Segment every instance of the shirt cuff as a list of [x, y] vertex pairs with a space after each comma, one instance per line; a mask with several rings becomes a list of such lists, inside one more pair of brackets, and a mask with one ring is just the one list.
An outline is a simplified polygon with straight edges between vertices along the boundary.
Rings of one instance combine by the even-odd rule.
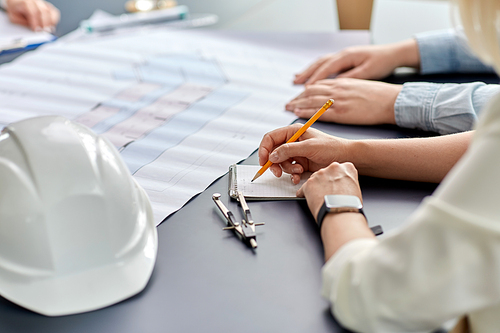
[[337, 297], [337, 288], [343, 268], [347, 262], [351, 260], [353, 256], [371, 249], [379, 243], [378, 239], [364, 238], [360, 238], [349, 242], [343, 245], [324, 265], [322, 271], [323, 280], [322, 289], [322, 296], [334, 303]]
[[430, 131], [437, 132], [432, 123], [432, 108], [434, 100], [442, 84], [419, 82], [414, 82], [412, 83], [405, 83], [396, 100], [394, 108], [396, 124], [401, 127], [419, 129], [426, 131]]
[[492, 67], [484, 64], [473, 54], [465, 38], [455, 31], [455, 30], [447, 30], [419, 33], [414, 36], [417, 42], [420, 58], [420, 74], [426, 74], [449, 73], [494, 73]]
[[7, 8], [7, 0], [0, 0], [0, 8], [2, 8], [6, 10]]
[[455, 40], [455, 36], [452, 30], [447, 30], [443, 31], [437, 31], [421, 33], [414, 36], [417, 42], [420, 56], [420, 73], [423, 74], [439, 73], [452, 72], [457, 65], [453, 63], [456, 62], [454, 48], [456, 42]]

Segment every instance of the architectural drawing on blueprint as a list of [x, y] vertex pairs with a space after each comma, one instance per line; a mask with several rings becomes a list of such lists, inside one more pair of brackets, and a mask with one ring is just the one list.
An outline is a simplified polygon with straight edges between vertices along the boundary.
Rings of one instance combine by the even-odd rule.
[[[180, 208], [194, 195], [202, 191], [215, 179], [227, 172], [228, 166], [245, 158], [256, 149], [264, 133], [277, 127], [286, 125], [295, 119], [294, 114], [284, 111], [284, 104], [301, 89], [291, 85], [292, 74], [306, 65], [310, 59], [292, 57], [287, 53], [234, 40], [228, 40], [207, 32], [181, 31], [174, 32], [161, 31], [144, 35], [103, 39], [99, 38], [69, 43], [55, 43], [0, 69], [0, 108], [12, 111], [0, 114], [0, 123], [6, 123], [37, 115], [60, 114], [86, 125], [109, 139], [118, 149], [136, 180], [144, 187], [152, 202], [155, 219], [158, 224], [166, 217]], [[30, 76], [35, 67], [42, 68], [41, 74]], [[38, 105], [52, 105], [55, 109], [47, 108]]]

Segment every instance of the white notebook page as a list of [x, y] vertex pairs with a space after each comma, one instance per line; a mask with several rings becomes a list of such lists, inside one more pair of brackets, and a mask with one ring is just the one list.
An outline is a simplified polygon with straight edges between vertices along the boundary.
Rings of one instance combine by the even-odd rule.
[[304, 174], [299, 184], [295, 185], [292, 182], [289, 174], [285, 173], [279, 178], [275, 177], [269, 169], [261, 176], [253, 182], [251, 181], [260, 167], [256, 165], [237, 165], [237, 189], [242, 192], [244, 196], [248, 198], [269, 199], [276, 199], [280, 198], [291, 199], [296, 198], [296, 192], [307, 179], [310, 175], [310, 173]]

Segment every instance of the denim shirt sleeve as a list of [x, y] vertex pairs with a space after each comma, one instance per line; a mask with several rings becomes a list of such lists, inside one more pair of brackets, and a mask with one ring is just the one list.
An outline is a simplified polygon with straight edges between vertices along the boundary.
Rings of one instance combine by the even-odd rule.
[[500, 85], [486, 84], [479, 82], [460, 84], [442, 84], [419, 82], [413, 82], [411, 83], [405, 83], [395, 102], [395, 119], [398, 126], [436, 132], [440, 134], [447, 134], [465, 131], [473, 129], [481, 110], [494, 94], [500, 92]]
[[420, 74], [451, 73], [465, 73], [469, 72], [480, 73], [493, 73], [494, 71], [491, 67], [483, 64], [470, 50], [465, 39], [461, 37], [453, 30], [443, 30], [423, 33], [414, 35], [418, 45], [420, 57]]

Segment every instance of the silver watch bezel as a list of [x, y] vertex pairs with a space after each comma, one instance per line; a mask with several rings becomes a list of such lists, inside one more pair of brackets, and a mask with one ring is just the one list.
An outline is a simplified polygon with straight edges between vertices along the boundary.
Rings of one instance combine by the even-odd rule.
[[324, 202], [328, 213], [354, 212], [359, 212], [363, 207], [361, 200], [357, 196], [351, 195], [324, 195]]

